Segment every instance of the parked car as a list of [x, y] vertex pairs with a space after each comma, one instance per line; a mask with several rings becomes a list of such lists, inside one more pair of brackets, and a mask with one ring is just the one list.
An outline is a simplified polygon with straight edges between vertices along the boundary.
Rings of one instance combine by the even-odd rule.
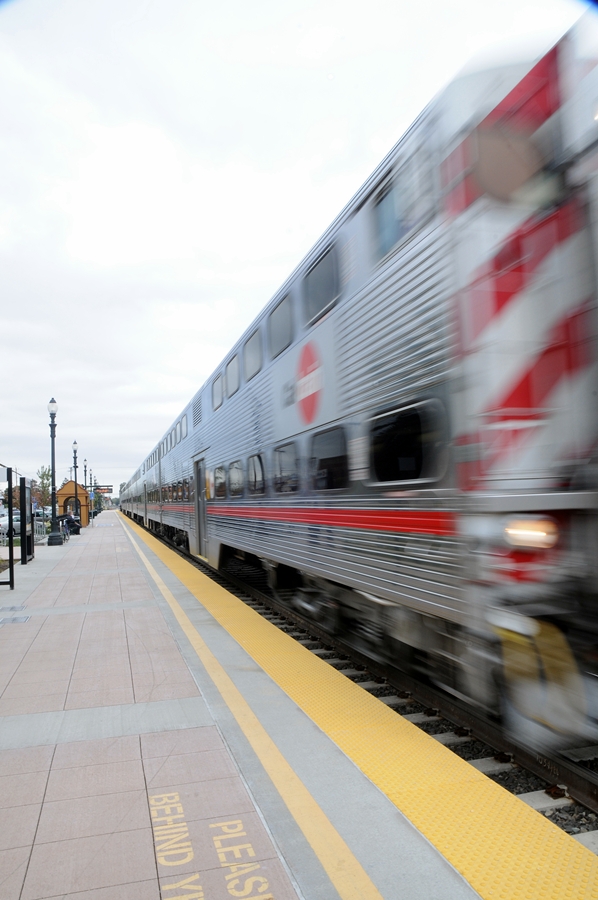
[[[7, 514], [6, 516], [0, 517], [0, 535], [4, 536], [8, 534], [9, 528], [9, 518]], [[13, 535], [17, 535], [20, 534], [21, 521], [19, 513], [18, 514], [13, 515]]]

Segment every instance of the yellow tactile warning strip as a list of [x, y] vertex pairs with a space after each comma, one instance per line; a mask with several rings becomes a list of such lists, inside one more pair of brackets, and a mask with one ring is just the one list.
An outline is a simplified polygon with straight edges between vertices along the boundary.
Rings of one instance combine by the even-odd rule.
[[598, 857], [539, 814], [407, 721], [310, 652], [129, 520], [125, 521], [197, 599], [312, 720], [348, 755], [485, 900], [587, 900], [598, 897]]
[[[324, 868], [342, 900], [384, 900], [351, 851], [267, 733], [222, 666], [208, 648], [173, 595], [139, 547], [133, 543], [145, 566], [170, 607], [191, 644], [281, 796]], [[137, 527], [127, 522], [138, 531]]]

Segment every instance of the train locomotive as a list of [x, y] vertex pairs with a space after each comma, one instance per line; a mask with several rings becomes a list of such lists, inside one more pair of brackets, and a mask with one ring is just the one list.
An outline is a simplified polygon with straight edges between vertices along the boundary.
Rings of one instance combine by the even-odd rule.
[[596, 273], [598, 249], [598, 41], [591, 41], [595, 23], [589, 14], [537, 62], [508, 65], [457, 77], [418, 117], [184, 409], [123, 488], [120, 507], [126, 515], [216, 568], [236, 556], [257, 562], [291, 605], [370, 656], [425, 675], [451, 694], [504, 719], [505, 726], [534, 745], [564, 747], [598, 739], [598, 387]]

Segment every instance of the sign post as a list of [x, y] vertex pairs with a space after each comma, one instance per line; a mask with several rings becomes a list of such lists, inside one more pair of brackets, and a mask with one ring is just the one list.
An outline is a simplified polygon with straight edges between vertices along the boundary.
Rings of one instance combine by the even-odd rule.
[[34, 541], [31, 490], [31, 481], [21, 476], [20, 481], [20, 520], [21, 524], [20, 528], [21, 544], [21, 565], [25, 565], [34, 558]]
[[13, 525], [13, 498], [12, 467], [0, 468], [0, 481], [8, 481], [8, 529], [9, 551], [9, 580], [0, 582], [0, 585], [8, 585], [10, 590], [14, 590], [14, 548]]

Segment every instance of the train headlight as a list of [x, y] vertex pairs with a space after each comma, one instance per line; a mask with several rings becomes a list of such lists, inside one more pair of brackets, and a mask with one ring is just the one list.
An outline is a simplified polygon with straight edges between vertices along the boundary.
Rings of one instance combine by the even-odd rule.
[[553, 520], [546, 518], [530, 519], [526, 518], [510, 519], [504, 526], [504, 539], [510, 546], [519, 548], [544, 550], [553, 548], [558, 541], [559, 537], [558, 527]]

